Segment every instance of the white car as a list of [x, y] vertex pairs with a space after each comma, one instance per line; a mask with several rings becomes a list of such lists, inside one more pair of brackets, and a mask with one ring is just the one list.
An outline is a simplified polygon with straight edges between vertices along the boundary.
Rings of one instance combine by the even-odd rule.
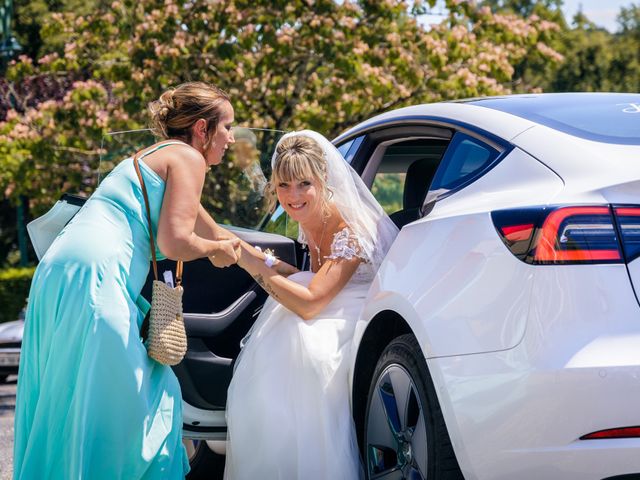
[[[347, 131], [333, 141], [402, 229], [373, 282], [353, 339], [351, 374], [352, 407], [367, 479], [587, 480], [640, 479], [640, 259], [640, 94], [584, 94], [506, 96], [408, 107], [377, 116]], [[240, 343], [260, 311], [266, 295], [241, 268], [214, 269], [206, 259], [185, 264], [185, 318], [190, 347], [184, 361], [174, 368], [183, 389], [184, 435], [193, 468], [189, 478], [221, 478], [226, 432], [225, 414], [226, 394]], [[295, 239], [297, 231], [280, 208], [256, 228], [236, 231], [251, 244], [272, 248], [277, 256], [304, 269], [307, 256]]]
[[17, 375], [18, 371], [20, 357], [20, 353], [24, 324], [24, 318], [25, 310], [23, 309], [19, 315], [18, 320], [0, 323], [0, 384], [4, 383], [10, 375]]
[[[392, 217], [402, 228], [372, 286], [353, 341], [352, 374], [352, 405], [367, 478], [386, 479], [623, 479], [640, 477], [640, 308], [636, 292], [640, 285], [640, 112], [640, 94], [593, 94], [509, 96], [416, 106], [385, 113], [355, 127], [338, 137], [334, 142], [388, 210], [399, 207]], [[218, 296], [217, 314], [187, 316], [190, 346], [186, 360], [176, 369], [183, 388], [186, 438], [205, 439], [218, 453], [224, 453], [226, 389], [239, 342], [260, 309], [262, 294], [239, 269], [224, 269], [207, 295]], [[295, 241], [268, 233], [244, 232], [254, 244], [266, 243], [291, 262], [303, 258]], [[211, 458], [203, 442], [193, 442], [193, 478]], [[279, 209], [266, 230], [284, 215]]]
[[[640, 95], [604, 94], [560, 94], [501, 97], [405, 108], [372, 119], [343, 134], [335, 143], [363, 137], [373, 144], [363, 158], [365, 180], [375, 180], [376, 172], [394, 170], [396, 164], [408, 163], [403, 216], [404, 225], [372, 287], [353, 344], [353, 406], [368, 478], [459, 478], [446, 474], [457, 462], [465, 479], [586, 479], [640, 478], [640, 311], [637, 294], [640, 283], [640, 119]], [[392, 156], [390, 150], [408, 143], [425, 149], [443, 139], [447, 143], [441, 158], [417, 159], [420, 155]]]

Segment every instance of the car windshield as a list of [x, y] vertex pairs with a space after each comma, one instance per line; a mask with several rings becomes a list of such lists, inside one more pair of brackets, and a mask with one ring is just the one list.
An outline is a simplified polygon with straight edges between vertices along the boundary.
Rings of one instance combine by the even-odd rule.
[[525, 118], [578, 137], [601, 142], [619, 144], [640, 145], [640, 94], [596, 93], [566, 93], [562, 94], [526, 95], [469, 100], [468, 103], [498, 110]]
[[[202, 205], [219, 223], [253, 229], [260, 228], [267, 221], [269, 205], [264, 195], [264, 190], [271, 171], [270, 161], [275, 145], [284, 132], [274, 130], [234, 127], [235, 143], [229, 146], [221, 164], [211, 168], [205, 180], [202, 197]], [[157, 142], [149, 129], [120, 132], [111, 132], [103, 138], [98, 174], [98, 182], [102, 179], [122, 160], [131, 156], [135, 152]]]

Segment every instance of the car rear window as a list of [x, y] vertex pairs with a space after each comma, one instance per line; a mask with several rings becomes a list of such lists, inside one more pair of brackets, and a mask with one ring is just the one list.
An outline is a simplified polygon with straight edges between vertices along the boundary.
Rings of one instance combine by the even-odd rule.
[[640, 145], [640, 94], [594, 93], [568, 93], [562, 94], [526, 95], [471, 100], [468, 103], [498, 110], [525, 118], [572, 135], [595, 141], [618, 144]]
[[430, 188], [431, 191], [451, 191], [467, 184], [487, 169], [498, 156], [500, 152], [492, 147], [464, 133], [457, 132], [454, 136], [435, 175]]

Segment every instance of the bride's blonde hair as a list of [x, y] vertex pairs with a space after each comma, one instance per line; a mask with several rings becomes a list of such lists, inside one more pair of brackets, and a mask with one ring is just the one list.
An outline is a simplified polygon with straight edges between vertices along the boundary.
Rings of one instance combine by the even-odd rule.
[[270, 180], [265, 190], [269, 198], [271, 210], [277, 201], [276, 186], [281, 182], [289, 182], [310, 179], [314, 179], [319, 187], [324, 212], [328, 212], [328, 202], [331, 196], [331, 192], [327, 185], [327, 164], [322, 147], [312, 138], [301, 135], [294, 135], [284, 139], [277, 144], [276, 155]]

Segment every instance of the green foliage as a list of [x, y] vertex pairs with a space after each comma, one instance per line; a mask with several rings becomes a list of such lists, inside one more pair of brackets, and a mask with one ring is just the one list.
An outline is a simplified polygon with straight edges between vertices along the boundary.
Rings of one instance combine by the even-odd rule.
[[120, 103], [110, 97], [109, 93], [101, 83], [90, 80], [85, 82], [74, 82], [72, 87], [62, 100], [47, 100], [34, 107], [26, 108], [22, 115], [10, 110], [5, 122], [0, 124], [0, 188], [4, 191], [5, 197], [14, 202], [22, 196], [29, 197], [31, 212], [34, 216], [42, 214], [65, 192], [70, 191], [80, 194], [89, 194], [95, 187], [95, 171], [98, 166], [102, 141], [109, 129], [124, 129], [131, 125], [119, 109]]
[[11, 268], [0, 270], [0, 305], [2, 305], [2, 309], [0, 309], [0, 323], [17, 319], [19, 313], [25, 305], [28, 296], [32, 278], [35, 270], [34, 268]]
[[378, 173], [375, 178], [372, 187], [372, 192], [377, 201], [379, 202], [387, 214], [393, 213], [402, 209], [404, 181], [406, 175], [397, 173]]
[[632, 6], [627, 9], [622, 9], [618, 18], [621, 28], [618, 33], [613, 34], [598, 28], [583, 17], [576, 16], [576, 28], [564, 32], [563, 39], [565, 61], [557, 67], [547, 86], [549, 91], [595, 91], [636, 92], [640, 91], [640, 6]]
[[7, 200], [0, 202], [0, 212], [2, 213], [0, 216], [0, 259], [5, 259], [11, 251], [17, 248], [16, 216], [16, 208], [13, 208]]
[[299, 224], [288, 216], [280, 206], [279, 215], [274, 215], [270, 220], [263, 230], [269, 233], [274, 233], [293, 239], [297, 239], [299, 234]]
[[[147, 124], [146, 105], [168, 87], [189, 80], [209, 81], [230, 92], [238, 121], [256, 127], [289, 130], [303, 127], [316, 129], [330, 136], [368, 117], [404, 105], [473, 96], [509, 93], [514, 79], [513, 66], [534, 52], [540, 62], [556, 61], [558, 54], [550, 47], [542, 48], [555, 24], [538, 15], [525, 18], [509, 12], [499, 14], [473, 2], [447, 1], [450, 17], [441, 25], [425, 29], [414, 16], [435, 1], [415, 2], [410, 9], [403, 0], [376, 2], [361, 0], [275, 1], [143, 0], [28, 2], [21, 0], [15, 6], [23, 42], [39, 26], [31, 58], [24, 56], [6, 72], [11, 107], [0, 125], [0, 190], [11, 203], [22, 196], [29, 198], [32, 217], [49, 208], [64, 191], [88, 194], [94, 189], [98, 159], [114, 146], [108, 132], [141, 128]], [[247, 199], [237, 192], [242, 181], [233, 170], [220, 168], [214, 174], [219, 195], [210, 203], [214, 213], [232, 201], [237, 211]], [[65, 90], [34, 102], [34, 92], [18, 88], [35, 79], [48, 79]]]
[[[530, 18], [535, 17], [552, 23], [545, 23], [543, 29], [545, 33], [538, 44], [514, 66], [513, 85], [514, 91], [523, 92], [534, 90], [552, 92], [581, 91], [599, 91], [636, 92], [640, 91], [640, 6], [632, 5], [621, 9], [618, 19], [620, 30], [613, 34], [595, 25], [580, 12], [573, 18], [571, 27], [564, 17], [561, 10], [562, 0], [483, 0], [483, 5], [489, 6], [493, 11], [513, 13]], [[557, 56], [556, 62], [548, 62], [545, 57], [550, 46]]]

